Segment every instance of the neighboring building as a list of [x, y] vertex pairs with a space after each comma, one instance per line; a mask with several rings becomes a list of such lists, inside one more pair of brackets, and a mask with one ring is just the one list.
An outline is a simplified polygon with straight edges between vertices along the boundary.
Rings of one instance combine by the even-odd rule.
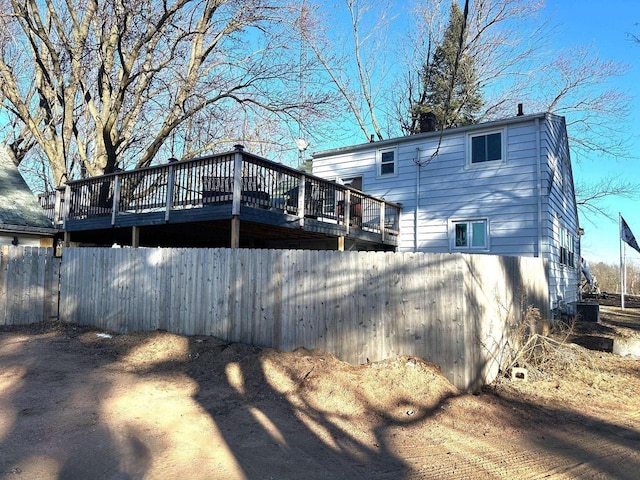
[[20, 172], [4, 150], [0, 146], [0, 245], [12, 245], [52, 247], [54, 243], [54, 238], [57, 231], [45, 213], [38, 200], [27, 185]]
[[398, 242], [398, 251], [482, 253], [496, 255], [542, 257], [548, 260], [550, 308], [567, 308], [572, 314], [577, 297], [580, 277], [579, 226], [566, 128], [564, 117], [541, 113], [514, 117], [498, 121], [418, 134], [394, 139], [319, 152], [313, 155], [313, 174], [328, 179], [336, 180], [386, 200], [402, 204]]

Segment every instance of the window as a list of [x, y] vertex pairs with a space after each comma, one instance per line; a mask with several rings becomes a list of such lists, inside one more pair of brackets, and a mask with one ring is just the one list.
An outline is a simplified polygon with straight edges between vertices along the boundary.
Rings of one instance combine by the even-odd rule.
[[575, 256], [574, 239], [567, 229], [560, 227], [560, 245], [559, 258], [560, 264], [569, 266], [570, 267], [575, 267]]
[[482, 250], [488, 248], [488, 242], [487, 219], [477, 219], [479, 220], [457, 221], [451, 222], [452, 238], [453, 236], [452, 249], [457, 250]]
[[397, 151], [395, 147], [390, 149], [378, 150], [378, 176], [397, 175], [397, 168], [396, 164], [397, 156]]
[[499, 161], [503, 159], [502, 132], [490, 132], [492, 133], [470, 136], [470, 164], [476, 164], [493, 161]]

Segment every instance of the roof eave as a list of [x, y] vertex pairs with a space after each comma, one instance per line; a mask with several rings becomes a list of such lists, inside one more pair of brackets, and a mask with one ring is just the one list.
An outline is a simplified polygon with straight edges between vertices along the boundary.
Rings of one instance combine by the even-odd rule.
[[483, 130], [500, 127], [505, 125], [529, 121], [538, 118], [546, 118], [552, 114], [544, 112], [545, 113], [539, 113], [510, 117], [497, 120], [447, 129], [443, 131], [439, 130], [398, 137], [390, 139], [347, 146], [315, 152], [311, 154], [312, 158], [317, 158], [356, 151], [371, 148], [373, 144], [377, 148], [383, 148], [386, 146], [395, 145], [401, 142], [421, 140], [440, 136], [441, 134], [448, 135], [464, 133], [476, 130]]

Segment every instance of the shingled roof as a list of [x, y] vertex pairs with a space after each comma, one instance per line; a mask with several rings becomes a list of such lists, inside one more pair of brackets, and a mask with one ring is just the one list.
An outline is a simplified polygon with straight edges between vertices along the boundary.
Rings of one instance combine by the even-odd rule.
[[0, 146], [0, 232], [22, 232], [44, 234], [53, 234], [55, 230], [51, 221], [47, 217], [38, 200], [25, 181], [20, 172], [2, 146]]

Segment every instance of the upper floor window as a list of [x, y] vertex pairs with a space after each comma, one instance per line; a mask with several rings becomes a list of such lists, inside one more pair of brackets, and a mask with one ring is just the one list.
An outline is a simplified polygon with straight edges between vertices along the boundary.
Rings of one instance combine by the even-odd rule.
[[397, 173], [397, 149], [395, 147], [391, 148], [378, 150], [378, 156], [377, 160], [378, 168], [377, 176], [396, 175]]
[[503, 160], [503, 135], [502, 131], [498, 131], [479, 135], [470, 135], [470, 164], [476, 164], [486, 162]]
[[488, 231], [486, 219], [475, 219], [477, 220], [451, 221], [452, 247], [453, 250], [483, 250], [488, 248]]

